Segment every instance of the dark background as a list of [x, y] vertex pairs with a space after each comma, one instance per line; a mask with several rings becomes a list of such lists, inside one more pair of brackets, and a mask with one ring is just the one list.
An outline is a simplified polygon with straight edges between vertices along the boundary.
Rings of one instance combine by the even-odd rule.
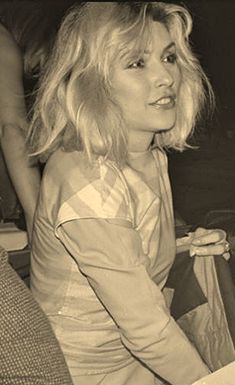
[[235, 77], [235, 1], [217, 0], [191, 0], [176, 3], [186, 4], [193, 17], [194, 25], [191, 39], [194, 49], [204, 69], [212, 84], [216, 98], [216, 110], [211, 120], [204, 119], [197, 125], [195, 134], [192, 143], [200, 146], [199, 150], [188, 150], [180, 154], [171, 153], [169, 157], [170, 171], [172, 182], [175, 207], [184, 219], [189, 223], [202, 224], [207, 211], [222, 209], [235, 209]]

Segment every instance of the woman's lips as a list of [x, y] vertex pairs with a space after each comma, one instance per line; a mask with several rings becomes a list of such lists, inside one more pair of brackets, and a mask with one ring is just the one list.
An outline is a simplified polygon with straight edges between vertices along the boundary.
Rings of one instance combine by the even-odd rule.
[[149, 103], [149, 105], [155, 108], [169, 109], [175, 107], [176, 101], [176, 97], [172, 95], [173, 96], [165, 96], [160, 98], [154, 102], [153, 103]]

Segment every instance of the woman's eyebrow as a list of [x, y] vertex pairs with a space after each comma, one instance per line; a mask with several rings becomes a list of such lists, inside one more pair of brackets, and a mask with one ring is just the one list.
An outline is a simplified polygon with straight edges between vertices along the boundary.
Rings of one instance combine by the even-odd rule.
[[[162, 53], [163, 51], [163, 54], [167, 51], [171, 49], [176, 47], [175, 43], [174, 42], [170, 42], [165, 48], [164, 46]], [[147, 54], [147, 55], [152, 53], [152, 49], [150, 48], [146, 48], [145, 50], [144, 48], [143, 54]]]
[[167, 51], [171, 49], [171, 48], [175, 48], [176, 46], [174, 42], [172, 42], [168, 44], [163, 50], [163, 54]]
[[[128, 58], [137, 56], [140, 54], [140, 50], [127, 49], [123, 49], [121, 53], [120, 54], [120, 60], [124, 60]], [[176, 48], [174, 47], [176, 46], [174, 42], [170, 42], [166, 47], [164, 47], [162, 52], [164, 56], [164, 53], [172, 48]], [[143, 54], [147, 55], [151, 54], [152, 51], [151, 48], [145, 48], [142, 53]]]
[[[130, 50], [123, 51], [120, 56], [120, 61], [125, 60], [137, 57], [140, 55], [140, 50], [135, 49], [137, 50], [128, 49]], [[142, 52], [145, 53], [145, 52], [146, 51]]]

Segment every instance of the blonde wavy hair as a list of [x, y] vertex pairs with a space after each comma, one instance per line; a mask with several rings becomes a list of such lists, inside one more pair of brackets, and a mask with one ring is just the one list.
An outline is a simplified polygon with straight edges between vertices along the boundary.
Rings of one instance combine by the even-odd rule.
[[187, 139], [193, 131], [197, 118], [200, 114], [205, 100], [208, 96], [209, 104], [213, 104], [213, 94], [210, 84], [197, 59], [190, 48], [189, 37], [192, 27], [192, 19], [187, 9], [181, 6], [159, 2], [86, 2], [86, 3], [72, 7], [64, 18], [59, 31], [56, 42], [45, 72], [42, 76], [28, 137], [31, 152], [45, 159], [59, 147], [67, 151], [84, 151], [90, 161], [98, 154], [114, 160], [120, 164], [126, 162], [127, 156], [128, 133], [122, 115], [120, 108], [112, 97], [112, 71], [113, 65], [127, 48], [131, 46], [136, 50], [142, 51], [148, 42], [152, 22], [158, 21], [165, 25], [176, 45], [178, 65], [181, 71], [182, 79], [179, 95], [177, 99], [177, 117], [175, 125], [171, 130], [155, 134], [155, 145], [161, 148], [173, 148], [182, 151], [187, 145]]

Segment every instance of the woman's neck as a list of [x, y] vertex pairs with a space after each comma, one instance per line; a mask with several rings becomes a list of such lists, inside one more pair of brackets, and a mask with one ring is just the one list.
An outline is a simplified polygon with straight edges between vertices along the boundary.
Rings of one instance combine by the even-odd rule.
[[140, 131], [131, 131], [129, 132], [128, 141], [128, 152], [144, 152], [149, 150], [152, 142], [153, 141], [154, 133], [150, 132]]

